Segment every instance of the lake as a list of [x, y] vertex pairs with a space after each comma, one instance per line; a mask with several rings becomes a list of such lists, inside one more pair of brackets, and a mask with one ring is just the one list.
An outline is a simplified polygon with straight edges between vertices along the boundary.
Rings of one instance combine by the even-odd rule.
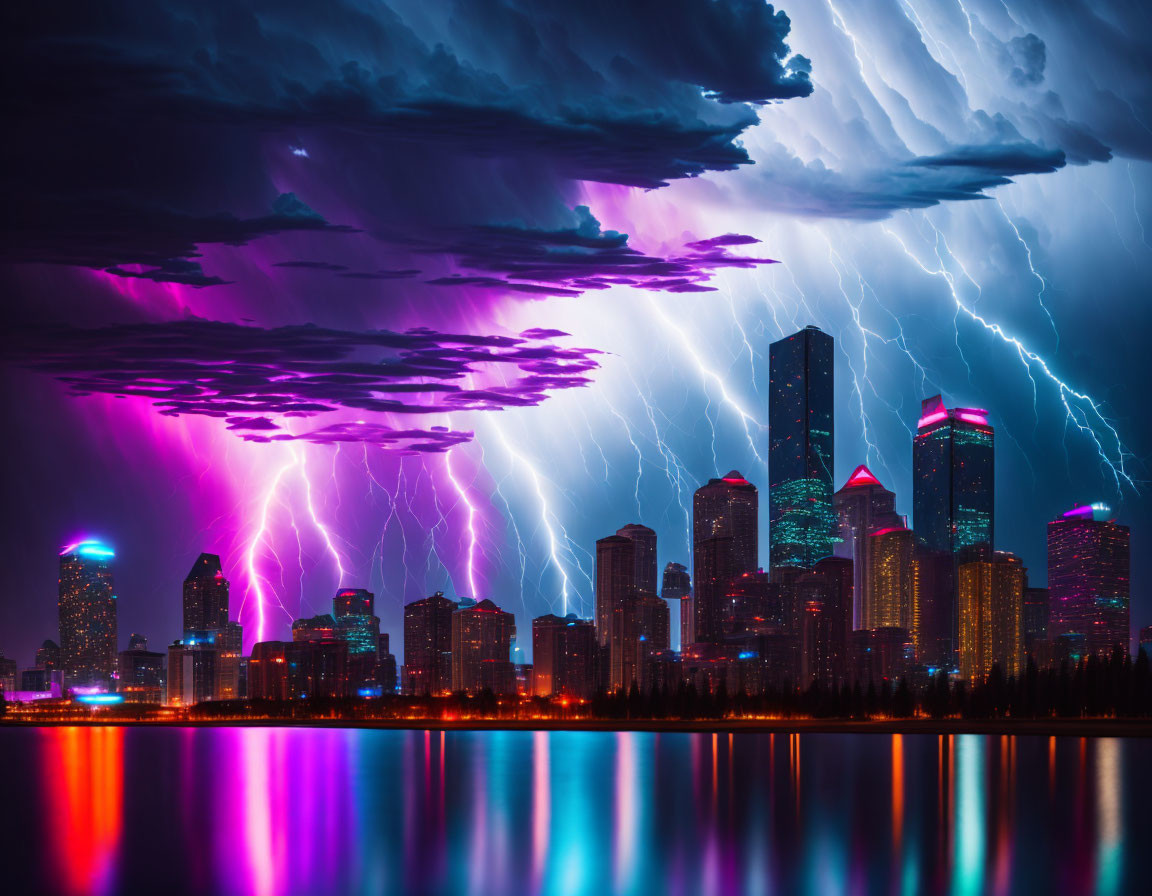
[[1152, 740], [1098, 738], [778, 733], [448, 732], [290, 728], [60, 728], [0, 729], [3, 788], [0, 835], [5, 893], [319, 894], [323, 893], [564, 894], [903, 894], [1148, 893], [1152, 842]]

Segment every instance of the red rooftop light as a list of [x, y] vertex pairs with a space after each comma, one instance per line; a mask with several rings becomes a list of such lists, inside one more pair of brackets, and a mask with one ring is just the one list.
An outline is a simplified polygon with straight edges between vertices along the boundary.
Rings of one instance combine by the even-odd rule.
[[864, 464], [860, 464], [854, 471], [845, 484], [844, 488], [853, 487], [860, 487], [870, 485], [882, 486], [880, 482]]

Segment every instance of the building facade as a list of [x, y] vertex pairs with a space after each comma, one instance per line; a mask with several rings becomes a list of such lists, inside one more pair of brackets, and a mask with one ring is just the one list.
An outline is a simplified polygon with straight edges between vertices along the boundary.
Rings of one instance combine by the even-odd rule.
[[1048, 573], [1051, 614], [1050, 626], [1053, 637], [1075, 634], [1083, 634], [1085, 648], [1089, 653], [1107, 654], [1118, 644], [1128, 653], [1130, 638], [1130, 534], [1128, 527], [1114, 522], [1108, 505], [1094, 504], [1074, 508], [1048, 524]]
[[223, 575], [220, 556], [201, 552], [183, 583], [183, 628], [186, 638], [190, 632], [221, 630], [229, 623], [229, 582]]
[[486, 599], [469, 606], [462, 606], [453, 613], [451, 620], [451, 646], [452, 690], [474, 693], [487, 688], [497, 694], [515, 694], [515, 672], [511, 659], [511, 651], [516, 632], [514, 615], [504, 611], [490, 600]]
[[770, 561], [772, 567], [795, 566], [809, 568], [832, 551], [835, 528], [832, 504], [834, 457], [834, 343], [832, 337], [811, 325], [799, 332], [771, 344], [769, 398], [769, 515]]
[[981, 680], [997, 663], [1006, 676], [1017, 676], [1023, 671], [1024, 647], [1023, 602], [1026, 572], [1019, 557], [1003, 552], [996, 552], [983, 558], [961, 563], [958, 570], [960, 634], [959, 665], [961, 676], [969, 680]]
[[716, 643], [723, 639], [723, 606], [728, 589], [735, 578], [747, 572], [755, 572], [758, 567], [758, 490], [736, 470], [719, 479], [713, 479], [696, 491], [693, 500], [693, 642]]
[[895, 511], [895, 493], [886, 489], [865, 465], [860, 465], [854, 471], [842, 488], [833, 495], [833, 505], [837, 526], [837, 539], [833, 551], [834, 556], [849, 559], [853, 562], [854, 577], [853, 590], [855, 603], [852, 624], [854, 628], [873, 628], [865, 623], [863, 606], [870, 578], [870, 557], [868, 536], [875, 531], [905, 526], [905, 519]]
[[452, 617], [459, 605], [439, 592], [431, 596], [408, 604], [404, 607], [404, 663], [401, 670], [401, 689], [406, 694], [427, 696], [447, 693], [452, 690]]
[[899, 628], [914, 631], [913, 606], [913, 555], [914, 539], [912, 531], [901, 525], [873, 531], [866, 539], [869, 571], [863, 608], [862, 629]]
[[654, 530], [641, 524], [629, 524], [617, 530], [616, 534], [632, 541], [634, 545], [634, 579], [638, 589], [651, 593], [657, 593], [660, 587], [657, 562], [657, 536]]
[[118, 651], [117, 608], [111, 564], [115, 552], [98, 541], [84, 541], [65, 547], [60, 553], [59, 596], [60, 658], [65, 686], [82, 685], [112, 686], [115, 677]]

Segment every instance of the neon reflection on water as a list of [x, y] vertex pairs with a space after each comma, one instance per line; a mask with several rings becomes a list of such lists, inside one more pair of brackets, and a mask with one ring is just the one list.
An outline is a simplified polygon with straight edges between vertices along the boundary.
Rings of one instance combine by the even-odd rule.
[[984, 738], [979, 735], [959, 735], [956, 750], [956, 805], [953, 883], [953, 896], [975, 896], [983, 892], [983, 877], [985, 854], [986, 823], [984, 789]]
[[55, 866], [59, 875], [58, 885], [61, 892], [78, 896], [100, 896], [114, 891], [117, 859], [123, 825], [123, 729], [116, 727], [68, 727], [43, 729], [46, 785], [51, 823], [48, 840], [57, 852]]
[[1120, 892], [1120, 881], [1123, 862], [1123, 793], [1121, 785], [1123, 779], [1122, 742], [1112, 738], [1101, 738], [1096, 743], [1097, 824], [1098, 828], [1096, 891], [1099, 896], [1109, 896]]

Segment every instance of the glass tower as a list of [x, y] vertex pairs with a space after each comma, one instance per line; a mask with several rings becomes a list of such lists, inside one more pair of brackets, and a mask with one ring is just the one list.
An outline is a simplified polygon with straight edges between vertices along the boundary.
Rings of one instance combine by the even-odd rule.
[[968, 547], [992, 547], [994, 543], [994, 431], [983, 410], [963, 408], [947, 409], [938, 395], [922, 401], [922, 410], [913, 444], [913, 520], [917, 543], [921, 548], [958, 553]]
[[186, 638], [193, 637], [195, 632], [215, 632], [223, 630], [228, 625], [229, 607], [229, 581], [223, 576], [220, 556], [213, 554], [201, 553], [183, 583], [183, 626]]
[[812, 568], [821, 558], [831, 555], [836, 526], [832, 506], [834, 455], [834, 417], [833, 413], [834, 339], [812, 325], [770, 345], [769, 430], [769, 508], [770, 562], [772, 567], [793, 566]]
[[65, 685], [110, 684], [115, 676], [117, 661], [117, 607], [110, 564], [115, 552], [98, 541], [83, 541], [66, 547], [61, 551], [58, 599], [61, 662]]

